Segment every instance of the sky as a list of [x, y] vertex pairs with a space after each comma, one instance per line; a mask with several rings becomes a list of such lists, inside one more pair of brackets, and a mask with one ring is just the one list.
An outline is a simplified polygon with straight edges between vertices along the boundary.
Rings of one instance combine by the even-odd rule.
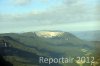
[[100, 30], [100, 21], [99, 16], [100, 18], [100, 0], [0, 0], [0, 33], [18, 32], [28, 32], [32, 31], [47, 30], [53, 30], [70, 31], [87, 31], [96, 30]]

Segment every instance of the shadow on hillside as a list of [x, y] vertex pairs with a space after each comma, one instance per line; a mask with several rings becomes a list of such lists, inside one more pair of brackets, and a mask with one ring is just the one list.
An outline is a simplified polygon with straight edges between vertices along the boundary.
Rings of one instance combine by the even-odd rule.
[[[15, 44], [19, 44], [25, 48], [33, 48], [42, 53], [47, 52], [49, 56], [52, 56], [52, 57], [59, 57], [62, 56], [63, 54], [57, 52], [49, 51], [48, 49], [45, 49], [46, 48], [38, 49], [38, 47], [37, 46], [31, 46], [31, 45], [24, 44], [26, 44], [17, 40], [12, 38], [12, 37], [9, 37], [9, 36], [3, 36], [2, 40], [6, 41], [8, 45], [12, 45], [10, 43], [8, 40], [12, 41], [12, 42], [14, 42]], [[20, 51], [19, 49], [15, 49], [11, 47], [6, 48], [9, 49], [10, 48], [11, 50], [14, 50], [13, 52], [15, 52], [15, 53], [17, 52]], [[14, 54], [14, 53], [10, 53], [10, 56], [11, 54]], [[9, 53], [6, 53], [9, 54]], [[17, 51], [17, 50], [19, 50]], [[33, 38], [33, 37], [32, 37]], [[26, 51], [25, 52], [26, 52]], [[2, 53], [3, 54], [3, 53]], [[25, 54], [26, 54], [26, 53]]]
[[[9, 57], [9, 61], [11, 61], [13, 65], [16, 65], [17, 63], [28, 64], [42, 66], [62, 66], [59, 64], [41, 64], [39, 63], [39, 59], [40, 55], [38, 55], [30, 51], [31, 52], [27, 51], [28, 49], [26, 51], [16, 48], [12, 47], [14, 46], [10, 46], [11, 44], [10, 45], [10, 40], [14, 41], [15, 44], [19, 43], [17, 44], [22, 44], [26, 49], [28, 46], [22, 43], [20, 43], [20, 42], [13, 39], [10, 37], [6, 36], [2, 38], [1, 39], [0, 52], [1, 56], [2, 54], [1, 59], [2, 59], [2, 56], [7, 56], [8, 59]], [[5, 46], [5, 43], [9, 45], [7, 46]], [[37, 48], [33, 47], [31, 48], [36, 48], [34, 49], [38, 50]], [[3, 64], [2, 66], [4, 66]], [[39, 51], [40, 51], [41, 50], [39, 50]], [[44, 50], [43, 49], [43, 51], [44, 51]], [[48, 52], [48, 51], [47, 50], [47, 52]], [[1, 60], [1, 61], [2, 61], [3, 60]], [[10, 66], [10, 65], [9, 64], [9, 66]]]
[[14, 65], [4, 59], [2, 55], [0, 55], [0, 66], [12, 66]]
[[[20, 50], [16, 48], [12, 48], [10, 47], [9, 49], [5, 49], [5, 50], [3, 49], [5, 52], [3, 52], [4, 53], [3, 56], [10, 56], [11, 57], [11, 56], [15, 56], [16, 57], [9, 60], [13, 60], [14, 62], [18, 62], [23, 64], [39, 65], [39, 66], [62, 66], [60, 64], [43, 64], [42, 63], [41, 64], [39, 63], [39, 58], [40, 56], [34, 53], [28, 52], [23, 50]], [[24, 60], [20, 60], [20, 58], [23, 58]], [[4, 59], [2, 57], [0, 57], [1, 59]], [[19, 60], [17, 60], [18, 58], [17, 57], [19, 57]], [[8, 63], [5, 63], [8, 64]], [[26, 60], [26, 61], [25, 61]], [[4, 66], [4, 65], [3, 66]], [[9, 66], [10, 66], [10, 65]]]

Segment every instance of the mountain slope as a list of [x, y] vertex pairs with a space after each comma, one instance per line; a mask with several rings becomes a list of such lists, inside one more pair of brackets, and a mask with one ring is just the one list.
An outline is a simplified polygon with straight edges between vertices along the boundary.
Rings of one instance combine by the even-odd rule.
[[[45, 57], [57, 57], [55, 58], [63, 57], [67, 57], [72, 56], [70, 57], [84, 56], [89, 53], [91, 53], [93, 55], [94, 50], [94, 46], [93, 42], [85, 41], [82, 40], [72, 34], [68, 32], [52, 31], [38, 31], [40, 32], [35, 32], [19, 33], [10, 33], [0, 34], [0, 38], [9, 44], [9, 49], [10, 47], [9, 51], [11, 52], [7, 52], [4, 54], [7, 54], [6, 60], [10, 60], [10, 62], [14, 63], [14, 66], [16, 66], [15, 64], [21, 65], [22, 66], [26, 65], [27, 66], [34, 66], [32, 65], [41, 66], [53, 66], [51, 65], [58, 66], [62, 66], [59, 64], [55, 65], [55, 64], [50, 65], [46, 64], [47, 65], [43, 64], [39, 64], [38, 59], [38, 58], [42, 56]], [[88, 52], [84, 52], [85, 49]], [[69, 66], [71, 66], [70, 64]], [[9, 56], [10, 55], [12, 56]]]

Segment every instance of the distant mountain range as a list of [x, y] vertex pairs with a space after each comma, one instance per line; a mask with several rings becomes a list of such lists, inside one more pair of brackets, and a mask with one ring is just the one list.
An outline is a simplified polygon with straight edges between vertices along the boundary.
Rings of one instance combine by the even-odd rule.
[[[71, 57], [84, 56], [91, 55], [89, 56], [94, 56], [94, 51], [96, 51], [95, 48], [95, 43], [97, 43], [97, 42], [95, 42], [83, 40], [76, 36], [71, 33], [67, 32], [57, 31], [38, 31], [34, 32], [18, 33], [8, 33], [0, 34], [0, 42], [1, 40], [0, 47], [1, 51], [0, 51], [2, 55], [2, 51], [5, 58], [5, 59], [13, 64], [13, 66], [65, 66], [68, 64], [41, 64], [39, 62], [39, 57], [43, 56], [44, 57], [53, 57], [51, 58], [56, 57], [56, 58], [63, 57]], [[69, 64], [67, 65], [70, 66], [77, 66], [77, 64], [75, 63], [71, 64]], [[6, 42], [7, 46], [4, 45], [2, 49], [2, 44], [5, 44]], [[100, 43], [98, 42], [97, 46]], [[88, 64], [85, 65], [88, 66]]]
[[84, 40], [93, 41], [100, 41], [100, 30], [96, 30], [92, 31], [79, 31], [73, 32], [75, 31], [71, 32], [71, 33]]

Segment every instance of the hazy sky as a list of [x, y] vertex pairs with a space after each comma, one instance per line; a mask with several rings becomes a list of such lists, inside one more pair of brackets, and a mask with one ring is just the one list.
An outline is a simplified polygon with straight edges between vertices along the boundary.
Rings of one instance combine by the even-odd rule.
[[94, 30], [99, 30], [100, 28], [100, 0], [0, 0], [0, 33], [11, 32], [26, 32], [30, 31], [47, 30], [54, 30], [71, 31], [77, 31]]

